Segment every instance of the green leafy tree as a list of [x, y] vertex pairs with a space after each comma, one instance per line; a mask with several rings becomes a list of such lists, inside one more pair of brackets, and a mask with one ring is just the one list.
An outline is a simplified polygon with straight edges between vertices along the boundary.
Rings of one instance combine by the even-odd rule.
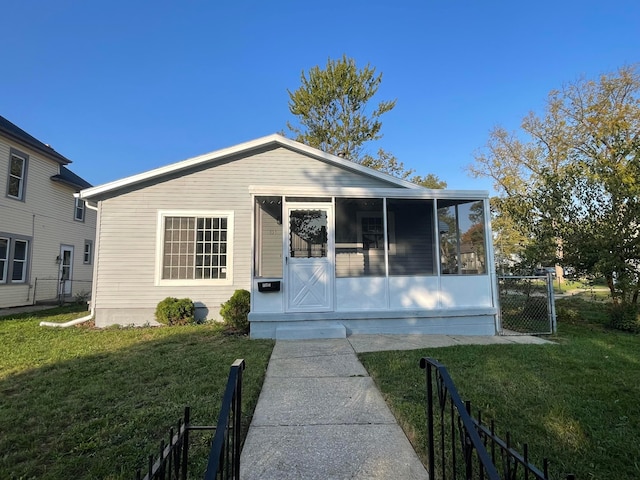
[[310, 69], [308, 76], [302, 71], [301, 78], [301, 86], [293, 92], [289, 91], [289, 109], [298, 119], [300, 126], [296, 126], [288, 122], [287, 126], [296, 135], [296, 140], [335, 155], [340, 155], [354, 161], [360, 161], [363, 143], [381, 138], [381, 116], [395, 107], [396, 100], [379, 102], [371, 113], [366, 110], [379, 88], [382, 80], [382, 74], [376, 74], [376, 70], [368, 64], [359, 70], [354, 60], [344, 55], [341, 59], [335, 60], [328, 59], [325, 69], [315, 66]]
[[526, 248], [540, 259], [551, 256], [585, 274], [605, 277], [615, 301], [636, 304], [638, 299], [640, 255], [640, 78], [637, 67], [623, 67], [614, 73], [603, 75], [597, 80], [579, 80], [549, 94], [544, 115], [529, 114], [522, 122], [522, 139], [499, 128], [493, 129], [486, 149], [477, 155], [475, 165], [469, 168], [473, 175], [491, 177], [500, 195], [497, 216], [506, 220], [505, 225], [519, 232], [526, 240]]
[[297, 117], [297, 123], [286, 122], [288, 129], [293, 133], [296, 140], [329, 153], [341, 156], [349, 160], [400, 178], [405, 179], [430, 188], [445, 188], [446, 183], [438, 179], [435, 175], [417, 176], [413, 169], [408, 169], [390, 152], [379, 149], [376, 157], [366, 153], [364, 146], [368, 142], [380, 139], [382, 125], [380, 117], [395, 108], [396, 100], [381, 101], [371, 109], [371, 105], [382, 81], [382, 74], [368, 64], [359, 70], [354, 60], [344, 55], [338, 60], [329, 59], [324, 69], [317, 66], [311, 68], [308, 73], [301, 72], [301, 86], [293, 92], [288, 90], [290, 112]]

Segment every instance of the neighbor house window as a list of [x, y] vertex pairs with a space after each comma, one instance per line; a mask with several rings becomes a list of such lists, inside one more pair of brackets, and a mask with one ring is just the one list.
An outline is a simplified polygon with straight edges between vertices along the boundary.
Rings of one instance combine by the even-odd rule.
[[85, 201], [78, 198], [75, 198], [75, 204], [74, 219], [77, 221], [84, 221], [85, 215]]
[[189, 215], [162, 215], [163, 230], [162, 267], [160, 279], [165, 280], [192, 280], [196, 282], [208, 280], [216, 281], [230, 279], [231, 232], [232, 222], [231, 214]]
[[83, 257], [83, 263], [86, 264], [90, 264], [92, 263], [93, 243], [91, 240], [85, 240], [84, 244]]
[[28, 156], [12, 149], [10, 154], [9, 169], [7, 188], [7, 196], [20, 200], [24, 199], [27, 164]]
[[0, 235], [0, 283], [6, 284], [9, 283], [23, 283], [27, 282], [29, 239], [25, 238], [16, 237], [12, 235]]
[[0, 238], [0, 283], [6, 283], [7, 279], [8, 272], [9, 256], [9, 238]]
[[486, 259], [486, 241], [484, 207], [484, 201], [438, 200], [438, 226], [440, 241], [440, 265], [442, 274], [487, 274]]

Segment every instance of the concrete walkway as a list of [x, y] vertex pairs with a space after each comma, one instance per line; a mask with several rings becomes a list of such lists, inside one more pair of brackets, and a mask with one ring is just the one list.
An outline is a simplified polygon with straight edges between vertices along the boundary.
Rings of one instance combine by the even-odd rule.
[[428, 479], [428, 474], [366, 371], [356, 356], [356, 352], [387, 350], [398, 350], [475, 343], [547, 343], [537, 337], [485, 337], [406, 335], [355, 335], [344, 339], [277, 341], [271, 357], [264, 383], [242, 453], [241, 464], [241, 478], [245, 480], [382, 479]]

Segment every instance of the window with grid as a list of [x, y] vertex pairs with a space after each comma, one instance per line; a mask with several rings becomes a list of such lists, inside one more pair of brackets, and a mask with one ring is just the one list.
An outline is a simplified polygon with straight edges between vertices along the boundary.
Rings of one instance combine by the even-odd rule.
[[172, 280], [227, 279], [228, 244], [228, 218], [224, 216], [197, 216], [191, 217], [165, 216], [164, 221], [164, 251], [163, 256], [162, 279]]

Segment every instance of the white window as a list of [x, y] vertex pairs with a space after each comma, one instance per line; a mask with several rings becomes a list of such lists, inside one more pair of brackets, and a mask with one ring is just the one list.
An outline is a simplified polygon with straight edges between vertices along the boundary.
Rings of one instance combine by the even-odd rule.
[[16, 238], [10, 234], [0, 234], [0, 284], [15, 283], [24, 283], [27, 281], [29, 240], [25, 238]]
[[12, 283], [24, 283], [26, 280], [27, 268], [27, 262], [28, 242], [24, 240], [18, 240], [14, 240], [13, 262], [13, 266], [11, 279]]
[[0, 283], [6, 283], [7, 281], [8, 270], [9, 258], [9, 238], [0, 238]]
[[92, 263], [92, 259], [93, 243], [91, 240], [85, 240], [84, 244], [83, 257], [83, 263], [86, 264], [90, 264]]
[[85, 207], [85, 201], [78, 198], [75, 198], [75, 206], [74, 219], [77, 221], [84, 221], [86, 208]]
[[231, 275], [231, 262], [233, 227], [233, 214], [229, 212], [200, 212], [194, 213], [184, 212], [161, 212], [159, 220], [160, 237], [158, 283], [193, 285], [206, 284], [230, 284], [232, 280]]
[[7, 189], [7, 196], [20, 200], [24, 200], [25, 183], [27, 164], [27, 156], [17, 152], [18, 151], [11, 150], [9, 166], [9, 171]]

